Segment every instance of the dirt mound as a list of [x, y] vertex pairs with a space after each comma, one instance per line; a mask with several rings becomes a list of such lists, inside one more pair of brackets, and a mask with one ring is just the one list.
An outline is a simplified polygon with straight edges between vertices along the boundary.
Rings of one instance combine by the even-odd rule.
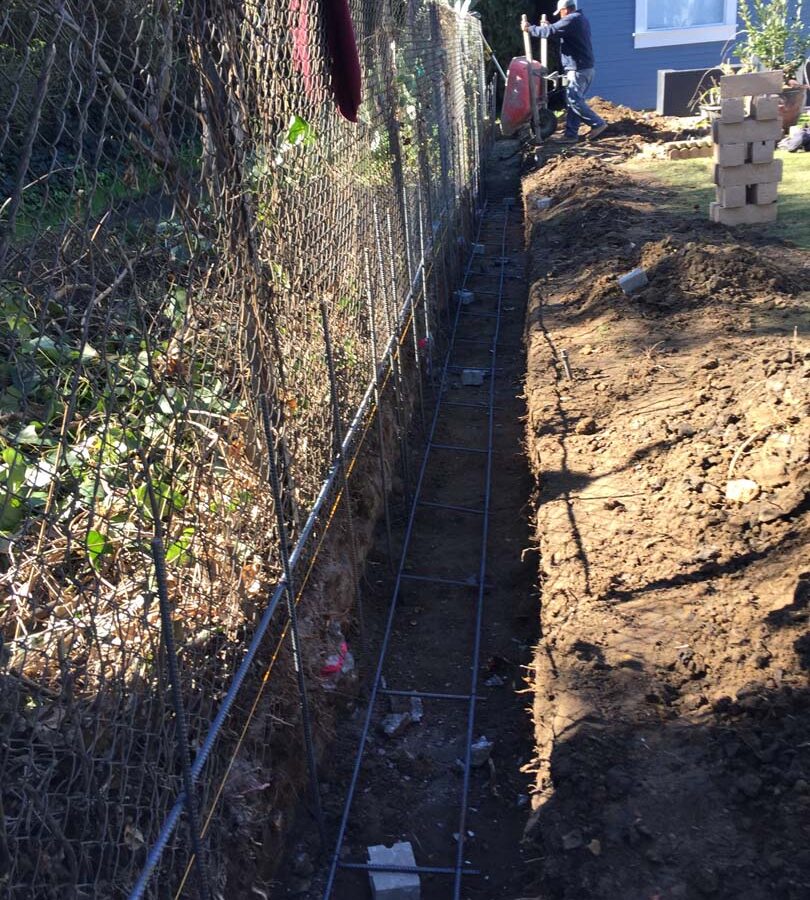
[[[806, 553], [810, 527], [810, 325], [801, 254], [758, 238], [742, 239], [697, 217], [687, 219], [661, 208], [662, 195], [603, 159], [556, 159], [523, 183], [530, 212], [535, 191], [554, 198], [552, 209], [534, 215], [530, 231], [534, 282], [528, 322], [527, 445], [537, 480], [536, 527], [541, 554], [542, 632], [534, 667], [537, 793], [527, 839], [537, 845], [538, 884], [543, 899], [646, 900], [653, 898], [805, 898], [810, 896], [810, 744], [809, 640], [810, 584]], [[649, 286], [630, 298], [620, 293], [616, 276], [641, 264], [648, 271]]]
[[[555, 157], [564, 160], [573, 152], [580, 161], [583, 154], [599, 158], [633, 157], [652, 144], [701, 137], [708, 135], [708, 128], [692, 124], [685, 126], [683, 119], [662, 117], [652, 113], [642, 113], [600, 98], [596, 97], [588, 100], [589, 105], [608, 123], [608, 129], [598, 141], [592, 144], [579, 143], [573, 151], [570, 145], [561, 145], [553, 139], [545, 143], [537, 152], [546, 167]], [[536, 154], [532, 151], [531, 155], [532, 161]]]
[[[687, 304], [711, 304], [734, 297], [741, 291], [778, 298], [798, 290], [801, 281], [794, 265], [787, 271], [781, 257], [749, 243], [744, 246], [728, 241], [728, 232], [705, 220], [688, 220], [660, 208], [661, 197], [631, 177], [617, 178], [615, 165], [601, 159], [557, 155], [523, 184], [531, 208], [534, 194], [553, 195], [555, 203], [544, 218], [542, 244], [550, 249], [554, 258], [550, 275], [568, 275], [569, 307], [582, 313], [601, 305], [628, 305], [635, 309], [670, 309]], [[617, 276], [638, 266], [646, 268], [649, 286], [627, 301], [619, 288]], [[577, 252], [555, 252], [575, 247]]]
[[663, 140], [676, 140], [687, 132], [673, 120], [648, 112], [642, 113], [625, 106], [616, 104], [599, 97], [594, 97], [588, 104], [610, 125], [610, 135], [623, 135], [650, 141]]

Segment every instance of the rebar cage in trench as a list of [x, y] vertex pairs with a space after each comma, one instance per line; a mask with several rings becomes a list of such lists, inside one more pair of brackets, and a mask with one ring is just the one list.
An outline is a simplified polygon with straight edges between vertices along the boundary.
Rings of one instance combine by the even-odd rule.
[[[0, 12], [0, 579], [0, 891], [9, 898], [180, 896], [193, 878], [203, 895], [238, 895], [265, 871], [283, 830], [283, 813], [317, 752], [302, 701], [319, 710], [319, 668], [335, 613], [347, 615], [358, 573], [363, 551], [357, 531], [372, 518], [393, 475], [393, 446], [406, 435], [409, 384], [429, 373], [451, 285], [477, 203], [480, 159], [493, 121], [479, 23], [439, 2], [352, 0], [351, 9], [364, 88], [357, 124], [340, 118], [332, 98], [334, 67], [318, 1], [261, 3], [250, 0], [9, 0]], [[364, 447], [380, 457], [376, 468], [362, 461]], [[351, 572], [334, 575], [343, 554]]]

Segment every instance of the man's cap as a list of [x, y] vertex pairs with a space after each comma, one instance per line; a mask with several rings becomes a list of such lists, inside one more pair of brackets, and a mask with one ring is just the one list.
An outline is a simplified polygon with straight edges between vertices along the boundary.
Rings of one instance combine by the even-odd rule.
[[557, 16], [565, 9], [576, 9], [577, 7], [576, 0], [558, 0], [556, 11]]

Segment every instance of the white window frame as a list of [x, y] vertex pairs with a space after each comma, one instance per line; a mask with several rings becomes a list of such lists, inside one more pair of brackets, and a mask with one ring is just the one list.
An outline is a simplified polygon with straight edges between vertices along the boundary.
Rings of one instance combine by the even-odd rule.
[[734, 39], [737, 29], [737, 0], [724, 0], [724, 23], [681, 28], [654, 29], [650, 30], [647, 26], [648, 14], [648, 0], [635, 0], [636, 8], [636, 17], [634, 37], [634, 49], [712, 42], [726, 42]]

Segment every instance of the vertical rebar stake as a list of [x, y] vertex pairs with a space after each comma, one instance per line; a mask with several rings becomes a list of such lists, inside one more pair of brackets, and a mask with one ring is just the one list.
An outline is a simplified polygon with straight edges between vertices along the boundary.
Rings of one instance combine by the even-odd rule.
[[370, 264], [368, 256], [368, 251], [365, 247], [363, 251], [369, 323], [369, 333], [371, 356], [371, 371], [374, 387], [374, 399], [377, 410], [377, 417], [380, 470], [389, 564], [392, 572], [394, 571], [394, 562], [392, 528], [388, 490], [388, 479], [386, 473], [386, 462], [384, 426], [377, 357], [378, 349]]
[[[376, 203], [373, 204], [375, 238], [382, 298], [389, 336], [393, 338], [395, 343], [391, 348], [391, 362], [394, 390], [396, 420], [402, 473], [403, 491], [406, 507], [409, 503], [409, 484], [410, 478], [409, 463], [405, 441], [406, 428], [402, 392], [402, 383], [399, 364], [399, 348], [396, 343], [395, 330], [395, 322], [392, 317], [387, 284], [380, 218]], [[395, 284], [390, 287], [395, 291]]]
[[326, 845], [326, 838], [312, 731], [310, 714], [297, 619], [295, 596], [290, 560], [288, 536], [281, 503], [281, 492], [275, 455], [276, 447], [266, 395], [262, 395], [260, 399], [262, 422], [268, 449], [268, 474], [272, 492], [279, 535], [279, 548], [282, 560], [294, 663], [298, 686], [306, 753], [316, 818], [323, 849]]
[[354, 584], [360, 632], [362, 654], [365, 660], [367, 652], [367, 635], [359, 570], [357, 562], [358, 558], [347, 467], [343, 449], [343, 430], [340, 417], [340, 411], [333, 351], [327, 306], [323, 298], [320, 303], [325, 350], [330, 382], [330, 395], [332, 410], [334, 437], [334, 454], [340, 468], [346, 514], [350, 548], [350, 562]]
[[183, 701], [166, 572], [165, 553], [161, 522], [161, 511], [154, 490], [145, 453], [141, 453], [148, 498], [154, 523], [154, 535], [150, 543], [154, 566], [163, 641], [165, 648], [172, 701], [175, 711], [178, 754], [182, 771], [183, 786], [193, 854], [199, 882], [199, 895], [202, 900], [208, 900], [211, 896], [209, 876], [200, 827], [199, 812], [191, 771], [191, 761], [188, 722]]

